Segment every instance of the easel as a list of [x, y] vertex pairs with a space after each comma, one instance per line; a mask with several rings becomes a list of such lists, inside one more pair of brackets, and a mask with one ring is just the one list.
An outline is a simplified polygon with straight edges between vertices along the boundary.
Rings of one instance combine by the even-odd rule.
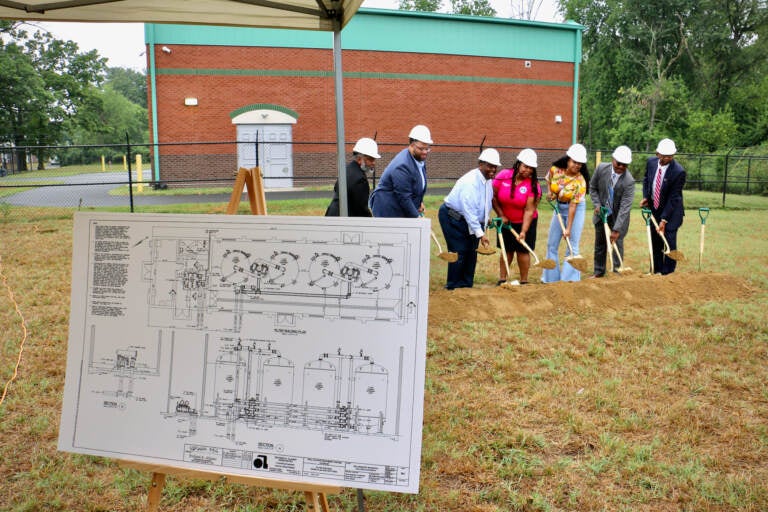
[[[147, 512], [157, 512], [165, 483], [166, 475], [172, 475], [205, 480], [238, 483], [255, 486], [303, 492], [308, 512], [330, 512], [326, 493], [341, 493], [341, 487], [326, 485], [304, 484], [239, 475], [213, 471], [201, 471], [176, 467], [126, 461], [119, 461], [121, 466], [142, 471], [152, 472], [152, 476], [147, 503]], [[249, 168], [242, 168], [238, 170], [229, 203], [226, 210], [226, 214], [236, 214], [239, 206], [244, 187], [247, 187], [251, 213], [255, 215], [266, 215], [266, 203], [262, 177], [259, 167]]]
[[255, 486], [303, 492], [305, 497], [308, 512], [330, 512], [326, 496], [327, 493], [339, 493], [342, 488], [333, 486], [293, 483], [284, 481], [245, 476], [213, 471], [201, 471], [168, 466], [134, 462], [120, 460], [120, 465], [127, 468], [151, 472], [152, 476], [147, 503], [147, 512], [158, 512], [162, 491], [165, 485], [166, 475], [171, 475], [205, 480], [237, 483]]
[[226, 212], [228, 214], [236, 214], [239, 206], [244, 187], [247, 187], [247, 191], [250, 204], [251, 213], [255, 215], [266, 215], [266, 204], [264, 188], [260, 168], [258, 166], [249, 169], [241, 167], [237, 173], [231, 196]]

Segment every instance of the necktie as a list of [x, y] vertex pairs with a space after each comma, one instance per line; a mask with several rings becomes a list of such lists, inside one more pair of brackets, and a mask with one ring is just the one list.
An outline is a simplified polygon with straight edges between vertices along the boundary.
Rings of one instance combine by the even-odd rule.
[[657, 170], [654, 187], [653, 194], [653, 200], [654, 208], [658, 210], [660, 199], [660, 193], [662, 181], [662, 169], [659, 167]]

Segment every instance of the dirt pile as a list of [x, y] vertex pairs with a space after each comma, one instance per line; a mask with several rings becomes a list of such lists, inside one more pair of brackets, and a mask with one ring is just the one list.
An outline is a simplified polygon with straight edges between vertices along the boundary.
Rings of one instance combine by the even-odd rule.
[[508, 288], [489, 286], [449, 291], [441, 289], [430, 294], [429, 313], [429, 322], [492, 320], [499, 317], [548, 315], [554, 313], [586, 313], [604, 311], [636, 310], [701, 302], [734, 299], [751, 295], [755, 292], [746, 281], [730, 275], [713, 273], [676, 273], [665, 276], [637, 274], [605, 277], [600, 279], [586, 279], [579, 282], [565, 282], [546, 284], [532, 284]]

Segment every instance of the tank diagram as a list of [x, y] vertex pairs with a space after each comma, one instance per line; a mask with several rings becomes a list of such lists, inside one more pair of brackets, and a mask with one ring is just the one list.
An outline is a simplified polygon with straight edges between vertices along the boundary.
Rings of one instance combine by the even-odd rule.
[[181, 237], [158, 233], [149, 240], [150, 257], [144, 266], [144, 277], [150, 283], [149, 298], [150, 323], [154, 326], [203, 328], [209, 325], [211, 319], [229, 319], [228, 325], [221, 324], [224, 330], [239, 332], [244, 315], [270, 315], [275, 322], [294, 322], [303, 317], [354, 318], [363, 321], [406, 321], [416, 308], [407, 263], [410, 254], [407, 237], [394, 236], [385, 241], [374, 241], [359, 232], [341, 231], [329, 240], [320, 240], [303, 231], [282, 230], [268, 233], [269, 239], [233, 237], [228, 233], [213, 229], [205, 231], [202, 238]]
[[223, 427], [217, 435], [238, 443], [237, 428], [268, 430], [274, 428], [308, 429], [321, 431], [328, 435], [346, 434], [365, 435], [397, 435], [397, 431], [389, 428], [388, 417], [394, 414], [388, 411], [390, 371], [365, 354], [343, 354], [340, 349], [333, 353], [324, 353], [311, 360], [298, 365], [267, 344], [249, 343], [242, 339], [232, 340], [224, 339], [215, 355], [208, 354], [210, 343], [206, 342], [206, 369], [200, 389], [184, 389], [170, 395], [166, 416], [175, 419], [187, 417], [189, 423], [180, 425], [177, 436], [195, 437], [200, 421], [215, 422]]
[[418, 493], [429, 276], [430, 224], [425, 219], [372, 219], [250, 216], [77, 213], [75, 217], [70, 334], [59, 446], [62, 450], [205, 471], [218, 471], [284, 481], [316, 483]]

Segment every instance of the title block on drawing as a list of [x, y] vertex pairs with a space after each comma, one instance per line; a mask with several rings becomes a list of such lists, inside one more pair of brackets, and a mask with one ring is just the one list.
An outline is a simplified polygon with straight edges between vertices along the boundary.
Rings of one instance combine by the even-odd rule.
[[255, 216], [76, 213], [74, 226], [71, 313], [64, 398], [58, 446], [60, 450], [153, 464], [287, 481], [411, 493], [418, 492], [421, 444], [428, 302], [430, 223], [424, 219], [391, 219]]

